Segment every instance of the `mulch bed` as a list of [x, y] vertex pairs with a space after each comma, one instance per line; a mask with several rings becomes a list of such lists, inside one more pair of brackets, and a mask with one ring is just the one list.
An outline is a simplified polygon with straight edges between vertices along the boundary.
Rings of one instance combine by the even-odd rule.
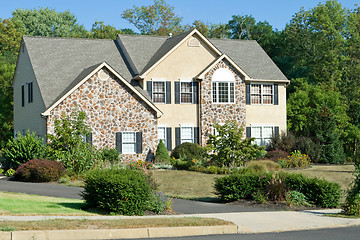
[[308, 210], [323, 209], [316, 206], [290, 206], [285, 202], [274, 202], [270, 201], [265, 203], [260, 203], [256, 201], [250, 200], [240, 200], [232, 202], [226, 204], [231, 205], [237, 205], [247, 207], [265, 208], [264, 209], [279, 211], [279, 210], [288, 211], [299, 211]]

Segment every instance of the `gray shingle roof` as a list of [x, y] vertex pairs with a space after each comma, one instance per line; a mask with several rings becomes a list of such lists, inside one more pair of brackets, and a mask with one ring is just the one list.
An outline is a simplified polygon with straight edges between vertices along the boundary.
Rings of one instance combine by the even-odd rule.
[[284, 75], [272, 60], [261, 47], [256, 41], [246, 40], [215, 39], [208, 39], [218, 50], [227, 55], [248, 75], [253, 79], [268, 80], [287, 80], [286, 76]]
[[88, 39], [66, 38], [34, 37], [26, 37], [25, 35], [24, 40], [34, 71], [46, 108], [50, 107], [62, 94], [80, 78], [85, 76], [84, 74], [91, 72], [92, 67], [105, 61], [117, 72], [126, 79], [131, 79], [131, 75], [118, 50], [116, 42], [112, 40], [98, 40]]

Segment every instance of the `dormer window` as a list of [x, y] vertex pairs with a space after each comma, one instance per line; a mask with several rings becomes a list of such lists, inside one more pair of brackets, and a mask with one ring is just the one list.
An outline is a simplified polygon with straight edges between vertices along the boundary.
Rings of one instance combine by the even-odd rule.
[[214, 72], [212, 79], [212, 93], [213, 103], [234, 103], [235, 101], [235, 78], [233, 73], [229, 70], [224, 68], [220, 68]]

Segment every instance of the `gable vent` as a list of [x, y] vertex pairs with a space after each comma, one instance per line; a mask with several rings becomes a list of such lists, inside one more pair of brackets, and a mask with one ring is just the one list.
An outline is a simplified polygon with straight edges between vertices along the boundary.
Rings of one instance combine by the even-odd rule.
[[191, 38], [188, 42], [188, 47], [200, 47], [200, 42], [195, 38]]
[[104, 81], [108, 80], [109, 76], [109, 73], [105, 70], [101, 69], [98, 73], [98, 75], [99, 79]]

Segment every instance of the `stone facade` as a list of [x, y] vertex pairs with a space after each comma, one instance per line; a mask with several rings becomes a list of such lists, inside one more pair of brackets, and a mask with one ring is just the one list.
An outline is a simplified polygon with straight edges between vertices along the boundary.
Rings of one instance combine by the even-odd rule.
[[123, 161], [132, 161], [140, 159], [147, 159], [155, 151], [157, 144], [157, 120], [155, 111], [145, 103], [130, 89], [120, 80], [105, 69], [101, 69], [77, 89], [73, 92], [51, 111], [51, 113], [47, 118], [47, 132], [51, 135], [54, 131], [54, 119], [60, 117], [62, 113], [70, 113], [77, 109], [85, 112], [87, 117], [86, 121], [92, 132], [92, 142], [95, 147], [100, 149], [106, 146], [112, 148], [116, 148], [116, 132], [122, 132], [126, 131], [137, 132], [142, 132], [142, 136], [143, 140], [142, 145], [143, 152], [140, 154], [122, 154]]
[[[241, 74], [236, 71], [228, 62], [224, 60], [215, 65], [213, 68], [206, 73], [204, 78], [201, 82], [200, 87], [201, 96], [200, 97], [200, 132], [201, 138], [200, 143], [205, 147], [209, 134], [213, 134], [213, 123], [217, 123], [222, 124], [229, 120], [233, 120], [237, 122], [239, 126], [245, 127], [246, 111], [246, 100], [245, 83]], [[235, 80], [235, 103], [219, 104], [213, 103], [212, 96], [212, 78], [215, 71], [221, 68], [225, 68], [229, 70], [234, 74]]]

